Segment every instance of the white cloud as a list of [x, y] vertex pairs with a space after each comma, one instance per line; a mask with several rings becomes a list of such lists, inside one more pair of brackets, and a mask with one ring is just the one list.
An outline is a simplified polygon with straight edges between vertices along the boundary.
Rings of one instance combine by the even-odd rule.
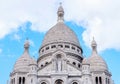
[[[2, 38], [7, 34], [15, 30], [18, 26], [27, 21], [31, 21], [32, 23], [32, 30], [43, 32], [47, 30], [54, 25], [57, 20], [57, 16], [56, 13], [59, 1], [63, 2], [63, 6], [65, 11], [65, 20], [68, 21], [73, 21], [77, 23], [79, 25], [83, 25], [86, 29], [83, 33], [83, 38], [87, 46], [89, 45], [92, 37], [94, 36], [98, 44], [99, 50], [104, 50], [108, 48], [120, 49], [120, 39], [118, 39], [118, 36], [120, 36], [120, 30], [119, 26], [120, 22], [120, 10], [119, 12], [120, 5], [120, 1], [118, 0], [33, 0], [9, 0], [4, 0], [0, 1], [0, 38]], [[84, 22], [84, 24], [82, 23], [80, 22]]]
[[0, 54], [1, 54], [3, 50], [0, 48]]
[[35, 46], [34, 41], [29, 39], [30, 44], [33, 48]]
[[21, 38], [20, 35], [16, 34], [14, 34], [13, 37], [14, 40], [20, 41]]
[[[86, 45], [90, 47], [90, 44], [93, 36], [94, 36], [96, 41], [97, 41], [98, 45], [98, 50], [101, 51], [105, 50], [106, 49], [113, 48], [119, 50], [120, 50], [120, 40], [118, 36], [120, 36], [120, 30], [119, 26], [120, 22], [120, 10], [119, 12], [120, 5], [120, 1], [118, 0], [82, 0], [84, 1], [76, 0], [77, 1], [70, 0], [66, 0], [65, 6], [66, 12], [69, 14], [67, 15], [66, 13], [66, 19], [69, 20], [75, 21], [78, 25], [80, 25], [84, 26], [85, 30], [83, 33], [83, 39]], [[83, 21], [84, 23], [84, 24], [82, 23]]]

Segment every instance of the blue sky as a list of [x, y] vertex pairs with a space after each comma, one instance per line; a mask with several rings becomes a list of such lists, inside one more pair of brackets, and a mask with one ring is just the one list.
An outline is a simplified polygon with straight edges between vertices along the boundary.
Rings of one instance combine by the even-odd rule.
[[9, 75], [13, 68], [16, 61], [22, 54], [24, 50], [23, 46], [26, 39], [27, 38], [29, 38], [31, 46], [30, 47], [30, 55], [36, 58], [37, 60], [38, 56], [38, 51], [40, 47], [45, 34], [47, 30], [54, 26], [57, 21], [57, 17], [56, 12], [60, 1], [62, 2], [63, 7], [65, 11], [65, 24], [69, 26], [77, 35], [84, 52], [83, 55], [86, 57], [90, 56], [91, 52], [90, 44], [93, 36], [94, 36], [96, 41], [98, 44], [98, 49], [99, 55], [103, 57], [106, 61], [108, 65], [109, 69], [112, 74], [112, 77], [115, 83], [116, 84], [120, 84], [120, 73], [117, 71], [120, 71], [119, 63], [120, 63], [119, 58], [120, 60], [120, 40], [118, 36], [120, 36], [120, 30], [119, 26], [120, 20], [120, 10], [119, 12], [120, 5], [120, 1], [116, 0], [83, 0], [85, 1], [79, 0], [64, 0], [50, 0], [34, 0], [36, 1], [28, 0], [17, 0], [19, 1], [13, 0], [9, 1], [7, 0], [3, 0], [5, 1], [0, 1], [0, 67], [1, 65], [0, 74], [0, 84], [6, 84], [6, 81], [9, 80]]

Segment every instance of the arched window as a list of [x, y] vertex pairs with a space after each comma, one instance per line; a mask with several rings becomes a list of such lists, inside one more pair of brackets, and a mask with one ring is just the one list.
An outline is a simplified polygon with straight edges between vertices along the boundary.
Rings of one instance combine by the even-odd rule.
[[106, 79], [106, 84], [107, 84], [107, 77]]
[[50, 49], [48, 48], [50, 47], [46, 47], [46, 50]]
[[77, 82], [73, 82], [72, 84], [79, 84]]
[[19, 84], [21, 84], [21, 77], [19, 77]]
[[98, 84], [98, 77], [96, 77], [95, 80], [96, 84]]
[[42, 82], [41, 84], [48, 84], [46, 82]]
[[15, 77], [14, 79], [14, 84], [15, 84]]
[[63, 84], [63, 81], [60, 79], [59, 79], [55, 81], [55, 84]]
[[49, 62], [44, 63], [47, 65], [48, 63]]
[[56, 48], [56, 45], [52, 45], [51, 48]]
[[44, 49], [42, 49], [42, 52], [44, 52]]
[[31, 79], [31, 84], [33, 83], [33, 79]]
[[65, 45], [65, 48], [70, 48], [70, 46], [69, 45]]
[[72, 49], [75, 50], [75, 47], [72, 46]]
[[76, 65], [75, 61], [74, 63], [73, 61], [73, 65]]
[[63, 45], [58, 45], [59, 48], [63, 48]]
[[110, 84], [109, 78], [108, 80], [108, 84]]
[[25, 84], [25, 77], [23, 77], [23, 84]]
[[40, 66], [43, 67], [43, 64]]
[[80, 64], [78, 64], [79, 69], [80, 68]]
[[102, 84], [102, 79], [103, 78], [99, 77], [99, 83]]

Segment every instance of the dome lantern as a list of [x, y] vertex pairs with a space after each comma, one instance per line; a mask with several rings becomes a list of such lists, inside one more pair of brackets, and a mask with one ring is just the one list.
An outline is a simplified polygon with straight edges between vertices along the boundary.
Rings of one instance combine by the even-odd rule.
[[58, 22], [63, 22], [64, 20], [64, 10], [62, 6], [62, 4], [61, 2], [57, 12], [58, 18]]
[[94, 37], [93, 36], [93, 40], [91, 44], [92, 50], [92, 54], [96, 54], [95, 53], [97, 54], [97, 44], [95, 40], [94, 41]]
[[25, 51], [27, 51], [28, 52], [30, 44], [29, 46], [29, 40], [27, 38], [24, 44]]

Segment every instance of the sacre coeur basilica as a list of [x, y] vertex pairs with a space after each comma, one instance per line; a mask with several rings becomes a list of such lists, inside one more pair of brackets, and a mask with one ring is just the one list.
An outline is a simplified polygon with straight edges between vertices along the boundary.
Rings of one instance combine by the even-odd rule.
[[41, 46], [39, 50], [39, 56], [37, 60], [37, 61], [29, 55], [29, 40], [26, 40], [25, 44], [24, 42], [24, 51], [22, 55], [16, 61], [14, 65], [13, 69], [10, 74], [9, 84], [114, 84], [112, 79], [111, 76], [112, 76], [108, 69], [108, 67], [105, 61], [97, 52], [97, 44], [95, 40], [93, 38], [93, 41], [91, 43], [91, 47], [92, 49], [91, 54], [92, 55], [87, 58], [83, 57], [83, 52], [82, 47], [81, 47], [77, 37], [73, 30], [72, 30], [67, 26], [64, 23], [64, 10], [62, 6], [60, 5], [57, 12], [58, 18], [56, 25], [53, 26], [46, 34], [44, 38]]

